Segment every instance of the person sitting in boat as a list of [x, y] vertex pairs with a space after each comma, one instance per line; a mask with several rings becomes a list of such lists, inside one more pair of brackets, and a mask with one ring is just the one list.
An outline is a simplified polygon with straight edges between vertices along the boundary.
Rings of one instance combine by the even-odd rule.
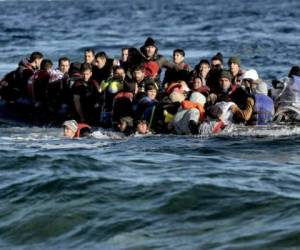
[[115, 67], [113, 72], [113, 76], [106, 81], [102, 81], [101, 85], [100, 86], [99, 91], [101, 95], [101, 116], [100, 120], [101, 126], [108, 128], [112, 126], [112, 116], [114, 99], [118, 93], [122, 91], [124, 89], [125, 79], [125, 73], [124, 69], [120, 66], [116, 66], [118, 67]]
[[[133, 69], [132, 76], [132, 82], [136, 83], [137, 87], [138, 95], [139, 96], [143, 97], [145, 92], [145, 88], [146, 84], [155, 82], [154, 81], [154, 80], [150, 78], [145, 76], [145, 69], [143, 65], [138, 65]], [[142, 93], [144, 94], [141, 94]]]
[[181, 108], [178, 110], [169, 126], [169, 128], [174, 128], [175, 133], [184, 135], [191, 134], [198, 134], [198, 132], [199, 124], [204, 120], [205, 116], [204, 103], [205, 105], [206, 100], [205, 96], [198, 92], [193, 92], [190, 97], [189, 100], [182, 100], [181, 103]]
[[154, 82], [152, 83], [150, 83], [146, 84], [145, 88], [145, 92], [146, 96], [141, 99], [137, 105], [135, 112], [135, 117], [136, 119], [140, 119], [147, 120], [151, 126], [151, 124], [156, 106], [158, 104], [158, 100], [157, 102], [156, 98], [158, 91], [158, 87], [156, 83]]
[[17, 69], [9, 73], [0, 81], [1, 95], [2, 99], [10, 102], [14, 102], [16, 101], [22, 105], [25, 105], [29, 103], [27, 86], [29, 78], [34, 74], [34, 72], [40, 69], [40, 66], [44, 56], [41, 52], [31, 52], [30, 58], [26, 58], [19, 62], [19, 65]]
[[203, 86], [207, 86], [207, 80], [209, 76], [210, 68], [211, 68], [210, 65], [209, 61], [206, 59], [201, 59], [199, 63], [196, 65], [194, 69], [191, 73], [190, 80], [198, 78], [200, 78]]
[[50, 113], [54, 118], [59, 120], [64, 119], [69, 115], [70, 111], [71, 104], [70, 99], [70, 90], [68, 84], [70, 78], [69, 74], [70, 66], [70, 59], [66, 57], [61, 57], [58, 61], [58, 69], [50, 71], [50, 76], [49, 83], [47, 87], [47, 101], [48, 109]]
[[92, 67], [89, 63], [85, 63], [81, 65], [81, 70], [82, 78], [78, 80], [74, 83], [73, 89], [73, 97], [75, 112], [77, 118], [81, 123], [86, 121], [92, 124], [97, 124], [99, 120], [98, 116], [100, 112], [99, 97], [99, 83], [92, 79]]
[[112, 115], [112, 121], [113, 125], [120, 120], [121, 117], [133, 117], [133, 98], [137, 90], [136, 84], [132, 82], [124, 82], [123, 88], [124, 89], [117, 93], [117, 94], [114, 98], [113, 102]]
[[92, 79], [100, 83], [103, 81], [107, 81], [111, 76], [112, 78], [113, 72], [114, 60], [108, 57], [106, 53], [103, 50], [95, 55], [95, 63], [93, 66], [93, 72]]
[[239, 57], [238, 56], [234, 56], [229, 58], [228, 63], [229, 70], [232, 76], [232, 84], [237, 86], [241, 85], [241, 84], [243, 77], [244, 72], [241, 68], [241, 61]]
[[43, 59], [41, 63], [41, 65], [40, 70], [37, 71], [29, 78], [28, 83], [28, 95], [32, 102], [36, 113], [39, 116], [44, 115], [47, 113], [48, 107], [46, 98], [47, 92], [47, 88], [49, 84], [50, 78], [50, 73], [52, 69], [53, 64], [51, 60], [47, 59]]
[[267, 95], [268, 91], [267, 84], [260, 79], [255, 69], [250, 69], [245, 72], [242, 84], [250, 94], [254, 97], [255, 103], [251, 117], [247, 122], [247, 125], [268, 125], [272, 123], [274, 112], [274, 103], [272, 99]]
[[91, 128], [88, 124], [82, 123], [78, 123], [74, 120], [68, 120], [63, 123], [64, 132], [64, 136], [68, 138], [74, 138], [85, 137], [91, 134], [92, 133], [92, 129]]
[[198, 92], [202, 94], [207, 97], [208, 96], [210, 92], [210, 88], [206, 85], [205, 86], [205, 82], [203, 82], [203, 78], [198, 76], [193, 76], [190, 82], [190, 88], [192, 92]]
[[234, 119], [236, 123], [245, 123], [251, 118], [255, 101], [253, 97], [243, 88], [240, 86], [235, 85], [237, 84], [232, 84], [232, 76], [229, 71], [223, 70], [220, 75], [219, 81], [220, 87], [220, 91], [216, 93], [211, 93], [208, 98], [208, 102], [207, 103], [206, 108], [209, 108], [209, 106], [222, 101], [229, 102], [233, 102], [237, 105], [232, 105], [232, 110], [234, 114]]
[[191, 70], [191, 66], [185, 63], [185, 51], [182, 49], [175, 49], [173, 52], [173, 61], [174, 63], [177, 67], [177, 69], [173, 68], [174, 69], [167, 69], [165, 72], [164, 81], [163, 79], [163, 84], [165, 88], [170, 84], [174, 82], [183, 81], [188, 82], [189, 78], [189, 75], [192, 69]]
[[226, 102], [222, 101], [215, 104], [209, 107], [206, 111], [206, 116], [205, 121], [200, 124], [199, 129], [199, 134], [203, 135], [207, 135], [218, 134], [221, 132], [229, 125], [233, 122], [233, 115], [232, 108], [235, 104], [232, 102]]
[[84, 63], [88, 63], [92, 65], [95, 65], [96, 64], [95, 57], [95, 50], [92, 48], [87, 48], [84, 53]]
[[290, 70], [288, 77], [283, 79], [279, 80], [273, 82], [272, 96], [274, 100], [275, 104], [275, 109], [276, 111], [273, 119], [277, 122], [300, 122], [300, 66], [294, 65]]
[[210, 89], [211, 92], [216, 92], [220, 90], [219, 81], [220, 73], [221, 73], [224, 67], [223, 59], [223, 55], [219, 52], [211, 58], [210, 63], [210, 70], [206, 80], [206, 84]]
[[170, 62], [163, 56], [158, 54], [158, 48], [154, 39], [150, 37], [148, 37], [145, 42], [143, 46], [140, 49], [142, 56], [143, 54], [144, 60], [144, 64], [146, 75], [152, 78], [157, 82], [159, 81], [160, 77], [161, 69], [164, 68], [168, 69], [172, 69], [176, 68], [175, 64], [174, 64]]
[[63, 76], [68, 76], [70, 68], [71, 63], [69, 58], [67, 57], [60, 57], [58, 61], [58, 70], [63, 74], [65, 75]]

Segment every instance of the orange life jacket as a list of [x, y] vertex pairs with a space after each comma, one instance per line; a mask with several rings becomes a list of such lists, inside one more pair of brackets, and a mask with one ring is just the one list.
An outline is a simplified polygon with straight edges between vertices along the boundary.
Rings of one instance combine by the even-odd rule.
[[200, 117], [199, 118], [200, 122], [203, 122], [205, 118], [205, 110], [203, 106], [204, 105], [198, 104], [200, 103], [195, 103], [188, 100], [184, 100], [181, 104], [182, 108], [186, 109], [190, 109], [194, 108], [198, 109], [200, 113]]

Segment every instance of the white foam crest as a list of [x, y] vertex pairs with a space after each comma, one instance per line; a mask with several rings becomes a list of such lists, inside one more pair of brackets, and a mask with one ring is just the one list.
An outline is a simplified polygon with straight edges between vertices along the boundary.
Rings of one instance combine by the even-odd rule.
[[291, 136], [300, 135], [300, 126], [290, 125], [280, 125], [258, 126], [254, 126], [234, 125], [232, 124], [223, 130], [220, 134], [221, 135], [238, 136], [244, 136], [251, 137], [249, 136], [262, 137], [276, 137]]

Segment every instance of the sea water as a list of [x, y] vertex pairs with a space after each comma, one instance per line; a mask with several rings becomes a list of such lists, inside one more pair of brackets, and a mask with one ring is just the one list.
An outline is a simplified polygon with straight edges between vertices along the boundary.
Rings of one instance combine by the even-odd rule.
[[[300, 134], [298, 128], [288, 127], [272, 129], [250, 129], [228, 128], [227, 132], [217, 136], [189, 136], [155, 135], [144, 137], [125, 137], [97, 130], [91, 138], [72, 140], [63, 138], [61, 128], [31, 127], [2, 124], [0, 131], [0, 249], [298, 249], [300, 242], [300, 156], [299, 152]], [[225, 66], [229, 56], [240, 55], [243, 68], [255, 68], [263, 79], [268, 80], [287, 75], [291, 65], [300, 63], [299, 49], [300, 29], [300, 4], [297, 0], [287, 1], [213, 1], [209, 0], [164, 1], [0, 1], [0, 76], [15, 68], [19, 60], [33, 51], [40, 51], [55, 62], [61, 56], [68, 56], [73, 60], [83, 61], [83, 51], [92, 46], [96, 51], [105, 50], [110, 57], [118, 58], [122, 47], [129, 46], [140, 47], [149, 35], [157, 41], [160, 52], [170, 59], [174, 48], [185, 48], [187, 62], [194, 65], [202, 58], [209, 58], [219, 51], [224, 54]]]

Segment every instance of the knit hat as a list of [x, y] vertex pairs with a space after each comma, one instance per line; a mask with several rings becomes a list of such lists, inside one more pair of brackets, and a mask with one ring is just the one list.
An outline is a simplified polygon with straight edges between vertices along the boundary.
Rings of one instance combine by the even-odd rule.
[[230, 57], [228, 61], [228, 65], [229, 65], [233, 63], [238, 65], [239, 67], [241, 64], [241, 62], [239, 57], [237, 56], [233, 56], [235, 57]]
[[226, 70], [222, 70], [220, 74], [220, 75], [219, 79], [223, 78], [227, 78], [228, 80], [232, 81], [232, 76], [230, 72]]
[[148, 37], [145, 42], [144, 45], [145, 47], [152, 46], [157, 47], [156, 44], [155, 40], [153, 38], [149, 37]]
[[256, 71], [257, 70], [252, 69], [248, 70], [244, 73], [243, 79], [250, 79], [254, 81], [256, 81], [260, 78], [259, 77]]
[[68, 120], [64, 122], [63, 125], [64, 126], [66, 126], [67, 127], [75, 133], [76, 133], [76, 132], [78, 128], [78, 123], [74, 120]]

